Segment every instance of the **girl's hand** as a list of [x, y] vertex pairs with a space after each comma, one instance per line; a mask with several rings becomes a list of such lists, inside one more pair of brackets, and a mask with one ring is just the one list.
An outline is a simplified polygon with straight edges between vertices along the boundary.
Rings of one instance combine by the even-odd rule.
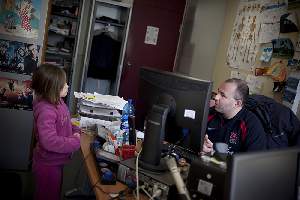
[[79, 139], [80, 139], [80, 133], [74, 133], [73, 135]]

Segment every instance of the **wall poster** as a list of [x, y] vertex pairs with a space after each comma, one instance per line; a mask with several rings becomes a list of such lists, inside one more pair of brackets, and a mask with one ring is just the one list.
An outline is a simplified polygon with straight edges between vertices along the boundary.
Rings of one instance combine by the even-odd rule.
[[274, 39], [278, 39], [280, 30], [280, 20], [281, 16], [287, 12], [287, 7], [286, 3], [272, 2], [274, 3], [271, 3], [265, 4], [261, 14], [260, 13], [260, 18], [261, 24], [259, 36], [259, 43], [268, 43], [272, 41]]
[[0, 33], [12, 36], [28, 38], [33, 39], [38, 39], [39, 25], [40, 22], [41, 0], [0, 0]]
[[259, 46], [257, 42], [259, 34], [260, 21], [258, 16], [261, 13], [262, 5], [261, 1], [248, 1], [242, 0], [239, 5], [230, 42], [228, 49], [227, 56], [227, 64], [232, 67], [250, 67], [255, 64], [256, 56]]
[[20, 80], [8, 78], [0, 77], [0, 107], [3, 108], [21, 109], [26, 110], [32, 110], [32, 106], [33, 94], [31, 88], [31, 80]]
[[22, 74], [32, 75], [32, 72], [37, 68], [38, 60], [38, 54], [40, 49], [39, 45], [24, 43], [15, 41], [1, 40], [0, 38], [0, 71], [13, 73]]

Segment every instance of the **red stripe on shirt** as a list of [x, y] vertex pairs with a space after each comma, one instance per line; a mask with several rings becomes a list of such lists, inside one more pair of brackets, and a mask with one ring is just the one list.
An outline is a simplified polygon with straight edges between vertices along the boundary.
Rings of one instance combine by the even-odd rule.
[[247, 129], [246, 125], [244, 121], [241, 121], [240, 126], [242, 138], [242, 141], [245, 141], [247, 133]]
[[216, 115], [214, 114], [210, 115], [208, 115], [208, 122], [212, 121], [212, 119], [214, 119]]

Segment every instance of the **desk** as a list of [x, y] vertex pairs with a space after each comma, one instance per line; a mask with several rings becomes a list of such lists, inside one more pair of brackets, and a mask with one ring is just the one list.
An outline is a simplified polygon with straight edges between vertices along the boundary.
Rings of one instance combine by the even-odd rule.
[[[117, 181], [116, 185], [102, 185], [99, 180], [100, 178], [99, 173], [97, 169], [97, 165], [95, 160], [93, 154], [90, 149], [90, 143], [94, 140], [94, 136], [89, 134], [83, 133], [80, 138], [81, 148], [82, 153], [85, 164], [90, 181], [91, 185], [94, 186], [93, 189], [95, 193], [96, 197], [97, 200], [107, 200], [112, 198], [107, 194], [112, 193], [118, 193], [124, 190], [128, 187], [127, 186]], [[135, 199], [133, 195], [128, 194], [125, 199], [131, 200]], [[143, 195], [140, 195], [142, 200], [143, 199], [147, 200], [147, 197]]]

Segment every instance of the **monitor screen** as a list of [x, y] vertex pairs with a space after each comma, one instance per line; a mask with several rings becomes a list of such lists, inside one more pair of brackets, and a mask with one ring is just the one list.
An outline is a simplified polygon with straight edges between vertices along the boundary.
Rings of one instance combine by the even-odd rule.
[[195, 152], [199, 152], [201, 148], [203, 141], [202, 142], [206, 129], [208, 112], [209, 110], [209, 101], [211, 96], [212, 82], [198, 79], [171, 72], [160, 71], [155, 69], [145, 68], [141, 68], [140, 75], [139, 101], [137, 103], [137, 126], [143, 126], [144, 121], [147, 114], [155, 104], [164, 104], [170, 107], [169, 113], [166, 120], [165, 129], [165, 135], [164, 140], [171, 143], [187, 148]]
[[229, 162], [229, 200], [239, 200], [241, 199], [246, 200], [263, 200], [267, 199], [278, 200], [286, 199], [287, 200], [296, 199], [298, 182], [297, 178], [299, 170], [299, 156], [300, 148], [287, 148], [289, 149], [267, 151], [265, 152], [259, 152], [243, 153], [234, 155], [231, 162]]

